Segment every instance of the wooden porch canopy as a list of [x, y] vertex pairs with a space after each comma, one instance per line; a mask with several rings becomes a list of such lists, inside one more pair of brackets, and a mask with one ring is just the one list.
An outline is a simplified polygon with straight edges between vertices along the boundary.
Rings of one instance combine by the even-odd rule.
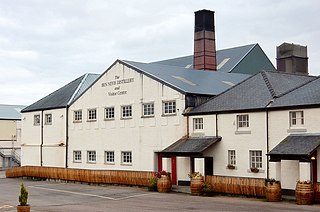
[[316, 155], [316, 150], [320, 145], [320, 134], [293, 134], [288, 136], [283, 140], [266, 155], [270, 155], [270, 161], [274, 162], [278, 162], [281, 160], [298, 160], [301, 162], [309, 162], [311, 161], [311, 157]]
[[203, 152], [214, 144], [219, 141], [221, 141], [221, 137], [201, 137], [199, 138], [182, 138], [160, 152], [163, 157], [180, 156], [195, 157], [199, 156], [203, 156]]

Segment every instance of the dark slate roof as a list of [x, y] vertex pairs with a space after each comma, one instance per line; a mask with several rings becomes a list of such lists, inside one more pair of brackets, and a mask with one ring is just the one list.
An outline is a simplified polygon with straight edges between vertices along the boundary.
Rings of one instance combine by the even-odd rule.
[[228, 73], [213, 71], [199, 70], [191, 69], [187, 69], [180, 67], [175, 66], [163, 65], [155, 63], [143, 63], [131, 61], [120, 61], [139, 72], [141, 72], [152, 78], [156, 80], [164, 83], [170, 87], [178, 90], [183, 93], [200, 94], [212, 95], [216, 95], [226, 90], [244, 80], [251, 76], [249, 75], [234, 73]]
[[189, 115], [196, 114], [202, 114], [220, 112], [229, 112], [245, 110], [259, 110], [263, 109], [272, 103], [273, 100], [280, 97], [289, 92], [297, 88], [302, 86], [311, 81], [316, 79], [316, 77], [301, 75], [290, 74], [281, 72], [267, 71], [263, 71], [251, 77], [217, 96], [210, 99], [210, 100], [195, 108], [188, 113]]
[[[251, 44], [249, 45], [241, 46], [237, 47], [220, 50], [217, 50], [216, 54], [217, 64], [217, 70], [223, 72], [230, 73], [234, 71], [236, 66], [241, 63], [244, 58], [255, 49], [259, 49], [262, 53], [263, 51], [258, 44]], [[174, 66], [191, 69], [193, 68], [193, 55], [186, 56], [172, 59], [157, 61], [149, 64], [158, 64]], [[272, 64], [265, 54], [263, 55], [259, 55], [260, 59], [256, 58], [260, 63], [264, 62], [266, 63], [261, 66], [265, 69], [270, 70], [276, 70]], [[248, 72], [245, 74], [249, 74], [249, 70], [256, 61], [251, 61], [246, 68]], [[260, 57], [265, 57], [266, 60], [264, 60]], [[247, 71], [243, 69], [243, 74]], [[256, 72], [262, 70], [257, 70]]]
[[0, 104], [0, 120], [21, 120], [21, 115], [20, 113], [23, 108], [25, 108], [25, 106], [21, 105], [8, 105]]
[[89, 87], [93, 84], [93, 82], [101, 75], [95, 74], [85, 74], [80, 77], [74, 80], [61, 88], [57, 90], [45, 97], [25, 108], [21, 111], [24, 112], [28, 112], [41, 110], [52, 109], [67, 107]]
[[189, 155], [191, 154], [196, 155], [200, 155], [208, 148], [215, 143], [221, 140], [221, 137], [203, 137], [199, 138], [182, 138], [177, 141], [162, 151], [160, 152], [164, 155], [178, 155], [176, 156]]
[[280, 156], [290, 155], [309, 156], [316, 149], [320, 146], [320, 134], [292, 134], [288, 136], [269, 152], [268, 155], [282, 155]]
[[275, 99], [273, 104], [272, 104], [270, 108], [288, 107], [293, 106], [303, 106], [316, 105], [320, 105], [320, 94], [319, 90], [320, 86], [320, 78], [317, 78], [317, 79], [298, 88], [293, 90], [280, 98]]

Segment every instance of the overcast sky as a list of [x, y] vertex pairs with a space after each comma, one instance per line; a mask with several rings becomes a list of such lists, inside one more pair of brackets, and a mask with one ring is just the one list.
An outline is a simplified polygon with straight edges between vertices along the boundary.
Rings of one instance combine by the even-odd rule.
[[182, 1], [170, 0], [153, 1], [145, 0], [126, 1], [121, 0], [0, 0], [0, 104], [18, 104], [29, 105], [85, 73], [96, 73], [100, 74], [105, 70], [117, 59], [124, 59], [144, 62], [148, 62], [193, 54], [194, 10], [207, 9], [215, 11], [216, 39], [217, 49], [229, 48], [258, 42], [275, 66], [276, 47], [284, 42], [295, 43], [308, 46], [309, 66], [309, 74], [314, 75], [320, 75], [320, 0], [270, 0], [266, 1], [248, 0], [236, 0], [232, 1], [218, 0], [186, 0]]

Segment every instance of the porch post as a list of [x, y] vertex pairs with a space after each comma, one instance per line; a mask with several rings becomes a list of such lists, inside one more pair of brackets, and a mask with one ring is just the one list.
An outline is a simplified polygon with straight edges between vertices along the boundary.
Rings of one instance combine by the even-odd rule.
[[163, 170], [162, 163], [162, 154], [160, 153], [158, 153], [158, 171], [162, 171]]
[[175, 185], [177, 184], [177, 168], [176, 170], [177, 166], [176, 161], [176, 156], [172, 156], [171, 159], [171, 164], [172, 168], [171, 166], [172, 172], [172, 184]]

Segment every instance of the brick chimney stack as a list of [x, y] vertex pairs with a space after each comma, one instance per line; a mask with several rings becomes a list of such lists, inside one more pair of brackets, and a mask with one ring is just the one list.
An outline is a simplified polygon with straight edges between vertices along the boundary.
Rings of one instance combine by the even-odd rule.
[[208, 70], [215, 71], [217, 70], [216, 59], [215, 31], [214, 20], [214, 12], [209, 10], [200, 10], [195, 12], [195, 20], [194, 43], [194, 53], [193, 68], [200, 70]]

